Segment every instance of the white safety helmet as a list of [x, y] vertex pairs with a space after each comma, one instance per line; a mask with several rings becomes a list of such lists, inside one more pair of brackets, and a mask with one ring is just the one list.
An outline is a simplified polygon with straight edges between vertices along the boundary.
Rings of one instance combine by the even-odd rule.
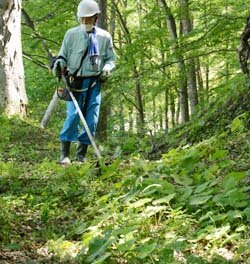
[[77, 15], [78, 19], [82, 17], [91, 17], [95, 15], [100, 13], [100, 10], [97, 2], [93, 0], [84, 0], [80, 2], [78, 6]]

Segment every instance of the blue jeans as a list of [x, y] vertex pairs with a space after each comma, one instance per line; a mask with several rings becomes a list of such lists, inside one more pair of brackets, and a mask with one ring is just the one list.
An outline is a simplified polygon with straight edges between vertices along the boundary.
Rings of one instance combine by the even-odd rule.
[[[101, 101], [101, 84], [98, 80], [95, 84], [96, 77], [90, 77], [85, 79], [84, 79], [82, 88], [86, 91], [82, 91], [80, 95], [77, 100], [80, 108], [85, 118], [91, 133], [94, 137], [97, 126]], [[83, 144], [90, 145], [91, 143], [86, 132], [84, 128], [79, 132], [79, 126], [80, 118], [72, 101], [66, 101], [67, 111], [67, 116], [62, 129], [60, 133], [60, 140], [64, 142], [64, 141], [68, 141], [72, 142], [74, 141], [78, 141]], [[93, 84], [93, 87], [89, 87]]]

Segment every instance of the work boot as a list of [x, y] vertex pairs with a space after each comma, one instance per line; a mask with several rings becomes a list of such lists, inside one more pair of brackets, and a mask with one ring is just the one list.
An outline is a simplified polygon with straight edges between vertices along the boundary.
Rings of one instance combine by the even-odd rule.
[[71, 142], [67, 141], [62, 141], [61, 144], [61, 154], [60, 158], [59, 163], [63, 165], [69, 165], [71, 162], [69, 157], [70, 155], [70, 146]]
[[77, 150], [77, 161], [81, 163], [83, 163], [85, 161], [85, 157], [87, 152], [88, 145], [82, 143], [78, 143]]

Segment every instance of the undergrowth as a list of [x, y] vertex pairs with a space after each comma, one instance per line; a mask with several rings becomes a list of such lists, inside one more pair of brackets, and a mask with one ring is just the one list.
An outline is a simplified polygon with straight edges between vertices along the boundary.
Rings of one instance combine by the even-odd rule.
[[[94, 162], [93, 153], [90, 153], [90, 161], [81, 166], [76, 163], [67, 168], [61, 167], [57, 164], [59, 145], [55, 134], [50, 131], [44, 131], [29, 120], [0, 116], [2, 131], [0, 138], [0, 263], [133, 263], [159, 263], [163, 264], [182, 263], [236, 263], [250, 263], [250, 147], [249, 112], [245, 107], [227, 120], [226, 127], [196, 141], [171, 148], [156, 161], [150, 161], [142, 158], [139, 151], [126, 157], [122, 153], [129, 150], [130, 144], [122, 144], [116, 150], [109, 165], [102, 164], [98, 167]], [[182, 131], [195, 129], [187, 126]]]
[[[185, 124], [179, 125], [173, 129], [165, 136], [164, 140], [162, 139], [162, 135], [156, 136], [155, 143], [153, 149], [149, 152], [148, 157], [151, 159], [158, 159], [163, 154], [173, 147], [184, 146], [188, 144], [195, 144], [201, 141], [226, 131], [230, 131], [230, 125], [235, 118], [247, 112], [249, 121], [250, 104], [249, 106], [250, 94], [249, 84], [246, 85], [246, 81], [241, 75], [231, 80], [230, 82], [214, 89], [215, 96], [211, 98], [209, 104], [205, 105], [200, 105], [190, 122]], [[250, 120], [246, 126], [250, 127]], [[248, 79], [247, 83], [249, 83]]]

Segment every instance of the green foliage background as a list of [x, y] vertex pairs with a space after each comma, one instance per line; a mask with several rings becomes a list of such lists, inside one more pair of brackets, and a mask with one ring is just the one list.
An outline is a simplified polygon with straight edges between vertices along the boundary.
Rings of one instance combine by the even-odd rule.
[[[193, 32], [189, 35], [181, 38], [182, 48], [179, 52], [187, 55], [199, 56], [203, 71], [208, 64], [210, 71], [209, 90], [205, 97], [205, 102], [200, 104], [190, 122], [177, 126], [166, 133], [164, 129], [155, 131], [151, 137], [147, 132], [142, 138], [132, 131], [127, 132], [119, 129], [123, 120], [129, 122], [129, 113], [134, 96], [133, 62], [137, 63], [141, 82], [146, 118], [146, 132], [153, 130], [153, 111], [152, 98], [156, 99], [157, 110], [164, 107], [164, 92], [168, 88], [175, 98], [178, 78], [174, 57], [169, 50], [170, 45], [168, 33], [164, 25], [165, 18], [160, 8], [152, 1], [135, 1], [127, 1], [126, 8], [119, 3], [121, 14], [126, 17], [132, 44], [128, 44], [118, 20], [114, 42], [118, 55], [117, 70], [104, 89], [104, 94], [112, 98], [111, 113], [109, 117], [109, 141], [99, 144], [105, 159], [98, 167], [92, 148], [89, 154], [89, 160], [83, 166], [76, 163], [67, 168], [58, 166], [59, 142], [57, 138], [65, 114], [64, 103], [60, 102], [53, 115], [47, 130], [41, 130], [39, 123], [56, 87], [56, 81], [47, 69], [37, 66], [34, 61], [48, 67], [49, 61], [40, 39], [27, 25], [23, 25], [23, 51], [32, 61], [25, 59], [26, 87], [29, 99], [29, 115], [24, 121], [16, 117], [9, 118], [0, 114], [1, 133], [0, 139], [0, 262], [13, 263], [174, 263], [249, 263], [250, 255], [250, 184], [250, 101], [249, 80], [240, 73], [236, 51], [248, 11], [248, 1], [192, 1], [190, 5], [195, 25]], [[57, 53], [65, 31], [76, 24], [75, 13], [78, 1], [73, 1], [25, 0], [22, 5], [34, 22], [36, 30], [45, 41], [53, 53]], [[177, 21], [180, 17], [177, 1], [168, 2]], [[161, 62], [161, 51], [167, 55], [165, 61]], [[108, 7], [110, 15], [112, 5], [110, 0]], [[161, 70], [167, 65], [164, 75]]]

